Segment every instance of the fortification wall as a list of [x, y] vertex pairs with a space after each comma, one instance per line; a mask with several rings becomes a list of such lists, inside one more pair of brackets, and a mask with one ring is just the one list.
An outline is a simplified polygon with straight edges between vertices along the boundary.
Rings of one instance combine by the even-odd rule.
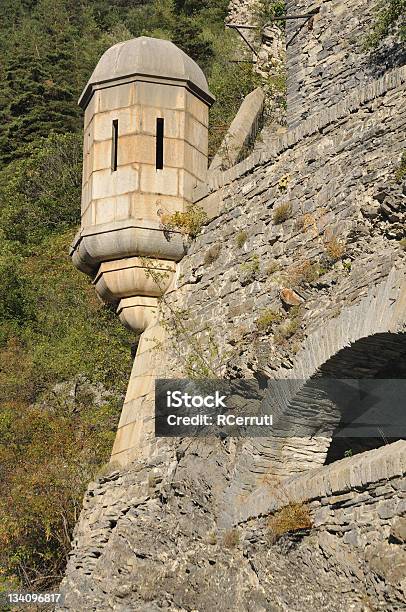
[[[84, 501], [84, 508], [75, 531], [72, 551], [62, 589], [65, 599], [59, 609], [68, 610], [88, 609], [157, 610], [178, 609], [255, 611], [273, 609], [284, 611], [309, 609], [336, 612], [401, 609], [406, 595], [405, 572], [405, 481], [406, 465], [405, 442], [398, 443], [341, 461], [278, 485], [267, 480], [251, 495], [245, 495], [237, 505], [232, 529], [220, 531], [217, 524], [216, 494], [225, 484], [231, 447], [223, 454], [219, 445], [205, 444], [205, 448], [192, 444], [172, 456], [158, 455], [146, 462], [135, 462], [125, 470], [113, 472], [90, 485]], [[298, 535], [286, 534], [275, 544], [269, 524], [270, 514], [285, 504], [298, 501], [308, 504], [313, 521], [313, 528]]]
[[[325, 366], [340, 366], [375, 376], [384, 363], [400, 362], [405, 353], [406, 295], [404, 236], [405, 192], [395, 175], [404, 149], [405, 114], [402, 106], [406, 77], [405, 68], [394, 68], [378, 79], [359, 69], [358, 57], [352, 51], [346, 60], [327, 61], [324, 81], [316, 87], [310, 70], [300, 86], [306, 96], [291, 103], [293, 129], [274, 143], [269, 151], [257, 152], [228, 171], [213, 173], [207, 186], [196, 194], [196, 200], [212, 215], [178, 267], [175, 281], [162, 304], [162, 325], [146, 331], [136, 359], [112, 459], [125, 464], [89, 486], [62, 589], [67, 598], [61, 609], [222, 610], [327, 610], [401, 609], [405, 596], [404, 567], [405, 543], [405, 445], [404, 441], [324, 466], [329, 438], [316, 435], [324, 414], [320, 407], [293, 416], [307, 421], [309, 435], [298, 438], [286, 436], [282, 444], [271, 438], [246, 440], [153, 440], [153, 382], [156, 377], [199, 375], [202, 364], [221, 377], [308, 378]], [[288, 535], [276, 545], [269, 540], [268, 514], [294, 501], [309, 504], [315, 528], [301, 540]], [[327, 30], [335, 33], [339, 52], [351, 27], [356, 34], [362, 6], [368, 15], [367, 3], [323, 2]], [[296, 52], [300, 63], [308, 52], [303, 44]]]
[[[291, 369], [304, 338], [333, 319], [337, 320], [342, 310], [359, 302], [395, 268], [404, 269], [405, 254], [398, 241], [403, 237], [404, 203], [401, 185], [397, 184], [395, 175], [403, 151], [405, 118], [401, 109], [405, 86], [406, 69], [396, 70], [365, 88], [357, 89], [335, 106], [316, 115], [282, 138], [274, 151], [248, 158], [230, 170], [212, 177], [211, 192], [198, 202], [212, 211], [214, 218], [204, 227], [201, 235], [191, 244], [188, 254], [180, 264], [176, 289], [166, 297], [181, 308], [190, 308], [195, 332], [210, 327], [221, 352], [232, 351], [231, 370], [248, 375], [258, 369], [270, 374], [282, 368]], [[282, 310], [284, 303], [280, 292], [284, 288], [295, 290], [303, 301], [303, 314], [295, 334], [278, 342], [274, 333], [261, 333], [256, 322], [262, 309]], [[332, 253], [336, 241], [342, 246], [342, 253]], [[278, 214], [287, 218], [278, 223]]]
[[[386, 332], [401, 332], [404, 328], [404, 270], [405, 254], [400, 241], [404, 235], [405, 208], [401, 185], [395, 180], [404, 144], [403, 134], [405, 119], [402, 109], [406, 70], [396, 69], [366, 88], [356, 89], [337, 105], [316, 115], [282, 138], [273, 151], [252, 156], [227, 172], [212, 174], [211, 193], [199, 201], [214, 214], [178, 267], [176, 281], [165, 300], [170, 308], [163, 308], [162, 316], [171, 330], [167, 342], [162, 342], [162, 333], [156, 330], [144, 344], [148, 350], [135, 364], [130, 389], [136, 389], [136, 376], [143, 389], [134, 402], [129, 395], [120, 425], [113, 458], [127, 461], [153, 446], [153, 415], [146, 413], [151, 407], [154, 377], [184, 376], [192, 373], [201, 355], [206, 355], [211, 368], [217, 375], [251, 377], [255, 374], [279, 378], [308, 378], [329, 358], [345, 346], [363, 337]], [[325, 455], [312, 440], [296, 455], [292, 450], [277, 464], [286, 476], [293, 469], [307, 469], [315, 462], [323, 462]], [[278, 312], [281, 319], [262, 329], [258, 319], [266, 312]], [[275, 446], [254, 453], [275, 459]], [[293, 310], [285, 303], [291, 294], [301, 307]], [[277, 215], [285, 210], [286, 219], [279, 223]], [[154, 334], [159, 345], [153, 357]], [[262, 470], [269, 470], [269, 462], [265, 461]]]
[[311, 20], [302, 19], [288, 20], [286, 28], [288, 81], [287, 88], [288, 125], [293, 128], [302, 121], [323, 109], [331, 107], [344, 98], [350, 89], [361, 86], [366, 86], [389, 69], [405, 63], [405, 48], [391, 39], [386, 39], [375, 52], [371, 52], [364, 47], [373, 22], [377, 3], [363, 0], [342, 1], [338, 0], [287, 0], [287, 15], [302, 15], [317, 12]]

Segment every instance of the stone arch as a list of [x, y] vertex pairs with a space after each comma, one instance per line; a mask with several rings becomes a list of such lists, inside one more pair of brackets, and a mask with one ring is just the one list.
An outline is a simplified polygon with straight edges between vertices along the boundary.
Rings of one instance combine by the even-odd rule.
[[[292, 437], [288, 437], [288, 431], [283, 431], [282, 438], [273, 443], [275, 447], [274, 460], [279, 455], [287, 473], [304, 470], [324, 462], [331, 440], [331, 432], [342, 415], [327, 404], [324, 411], [325, 423], [321, 422], [323, 397], [314, 403], [314, 393], [309, 382], [316, 376], [329, 376], [337, 378], [355, 378], [372, 377], [393, 358], [405, 352], [406, 312], [406, 280], [404, 272], [393, 268], [384, 281], [371, 288], [365, 297], [355, 304], [346, 308], [335, 318], [331, 318], [307, 337], [296, 357], [292, 370], [280, 370], [274, 378], [285, 380], [283, 385], [275, 385], [276, 394], [272, 402], [276, 412], [284, 417], [282, 426], [292, 430]], [[310, 435], [296, 426], [306, 415], [303, 411], [306, 404], [309, 408], [309, 417], [304, 425]], [[358, 371], [354, 371], [355, 360], [359, 361]]]
[[[336, 318], [331, 318], [326, 312], [326, 322], [308, 335], [296, 357], [292, 369], [281, 369], [273, 375], [273, 379], [283, 380], [284, 384], [276, 385], [273, 402], [277, 412], [287, 416], [286, 426], [290, 427], [289, 416], [296, 414], [297, 420], [293, 419], [294, 425], [301, 418], [300, 407], [307, 394], [311, 402], [312, 389], [306, 384], [311, 378], [332, 366], [339, 367], [339, 361], [349, 356], [345, 351], [369, 349], [375, 342], [376, 368], [383, 367], [389, 362], [391, 355], [406, 352], [406, 279], [403, 271], [393, 268], [385, 279], [367, 291], [362, 299], [342, 310]], [[317, 415], [315, 412], [313, 426], [309, 427], [308, 435], [295, 436], [293, 432], [286, 431], [280, 436], [245, 439], [239, 449], [233, 479], [223, 498], [221, 522], [227, 525], [233, 521], [234, 505], [262, 483], [264, 478], [278, 482], [298, 472], [302, 472], [324, 464], [332, 437], [332, 432], [339, 422], [339, 414], [332, 414], [330, 435], [325, 431], [317, 433]], [[386, 345], [385, 356], [381, 351]]]

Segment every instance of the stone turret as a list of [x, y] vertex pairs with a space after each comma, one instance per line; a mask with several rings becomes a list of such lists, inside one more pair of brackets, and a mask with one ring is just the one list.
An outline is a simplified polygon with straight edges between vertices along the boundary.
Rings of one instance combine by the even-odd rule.
[[[193, 189], [206, 181], [208, 145], [208, 110], [214, 99], [208, 88], [205, 76], [196, 63], [170, 41], [141, 37], [112, 46], [103, 54], [78, 102], [85, 112], [82, 206], [81, 230], [75, 239], [71, 253], [74, 264], [78, 269], [92, 276], [98, 295], [106, 302], [115, 304], [121, 321], [132, 329], [145, 330], [156, 308], [158, 298], [170, 285], [177, 263], [184, 255], [184, 243], [180, 233], [172, 229], [167, 231], [161, 221], [162, 216], [185, 211], [192, 202]], [[151, 268], [158, 271], [160, 280], [149, 272]]]

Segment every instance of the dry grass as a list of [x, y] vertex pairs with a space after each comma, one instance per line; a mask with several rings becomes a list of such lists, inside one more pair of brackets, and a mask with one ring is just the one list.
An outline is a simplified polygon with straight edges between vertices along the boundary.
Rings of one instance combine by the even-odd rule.
[[291, 284], [296, 285], [300, 285], [304, 283], [310, 283], [314, 282], [321, 276], [326, 273], [327, 270], [321, 266], [318, 262], [312, 262], [306, 259], [304, 262], [296, 266], [289, 271], [289, 277], [291, 280]]
[[236, 235], [236, 243], [238, 247], [238, 248], [242, 248], [246, 242], [247, 240], [247, 235], [246, 231], [242, 230]]
[[304, 529], [310, 529], [312, 526], [312, 520], [307, 505], [302, 503], [291, 503], [282, 508], [271, 517], [268, 524], [271, 534], [272, 540], [275, 541], [284, 534]]
[[282, 203], [278, 205], [275, 209], [273, 217], [273, 222], [275, 226], [284, 222], [291, 217], [292, 211], [292, 205], [287, 202], [286, 203]]
[[223, 538], [223, 545], [227, 548], [233, 548], [237, 546], [240, 540], [240, 536], [238, 530], [234, 528], [225, 532]]
[[261, 331], [269, 331], [273, 324], [279, 322], [283, 319], [283, 315], [279, 312], [270, 308], [269, 308], [262, 311], [262, 312], [256, 321], [257, 328]]
[[338, 261], [345, 255], [346, 251], [346, 245], [340, 240], [336, 237], [332, 237], [332, 238], [328, 240], [325, 244], [325, 249], [326, 253], [330, 259], [334, 262]]
[[275, 273], [276, 272], [280, 271], [280, 265], [276, 260], [272, 260], [266, 267], [266, 273], [269, 275], [271, 275]]
[[301, 323], [301, 317], [297, 316], [282, 323], [278, 326], [275, 333], [274, 340], [275, 344], [282, 344], [296, 333], [300, 327]]
[[190, 204], [185, 212], [178, 211], [172, 214], [166, 214], [161, 215], [161, 222], [168, 230], [173, 229], [179, 230], [182, 234], [191, 236], [193, 239], [200, 232], [202, 227], [207, 220], [207, 214], [201, 207]]
[[204, 264], [206, 265], [210, 265], [215, 262], [218, 258], [222, 248], [220, 244], [216, 244], [211, 246], [205, 254], [204, 257]]

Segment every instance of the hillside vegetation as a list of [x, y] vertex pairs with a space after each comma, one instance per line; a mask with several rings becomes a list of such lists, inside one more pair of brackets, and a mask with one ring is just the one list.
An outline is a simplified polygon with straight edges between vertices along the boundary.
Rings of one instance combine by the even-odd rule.
[[[89, 280], [73, 268], [67, 251], [80, 221], [81, 158], [82, 154], [81, 113], [76, 102], [100, 55], [114, 43], [142, 35], [171, 39], [201, 64], [219, 101], [211, 114], [211, 154], [215, 151], [244, 96], [253, 88], [255, 81], [250, 64], [227, 63], [236, 41], [224, 26], [228, 0], [154, 0], [146, 3], [132, 0], [3, 0], [0, 4], [0, 270], [0, 585], [13, 581], [37, 590], [55, 583], [60, 576], [85, 487], [108, 458], [131, 365], [131, 346], [136, 339], [120, 325], [113, 311], [99, 303]], [[95, 402], [94, 389], [103, 389], [103, 399]], [[72, 398], [70, 389], [79, 385], [79, 392]]]
[[[131, 350], [137, 339], [122, 327], [113, 311], [98, 301], [89, 280], [73, 268], [67, 252], [80, 222], [82, 116], [76, 102], [100, 55], [114, 43], [142, 35], [171, 39], [203, 67], [217, 101], [210, 114], [210, 156], [216, 151], [244, 96], [258, 84], [250, 63], [233, 63], [237, 36], [223, 28], [229, 0], [1, 0], [0, 5], [0, 451], [0, 589], [12, 583], [36, 590], [57, 584], [63, 570], [70, 539], [86, 486], [108, 459], [131, 366]], [[399, 13], [404, 7], [404, 0], [391, 0], [392, 13], [382, 5], [376, 32], [377, 38], [391, 31]], [[283, 11], [283, 3], [262, 1], [263, 21]]]

